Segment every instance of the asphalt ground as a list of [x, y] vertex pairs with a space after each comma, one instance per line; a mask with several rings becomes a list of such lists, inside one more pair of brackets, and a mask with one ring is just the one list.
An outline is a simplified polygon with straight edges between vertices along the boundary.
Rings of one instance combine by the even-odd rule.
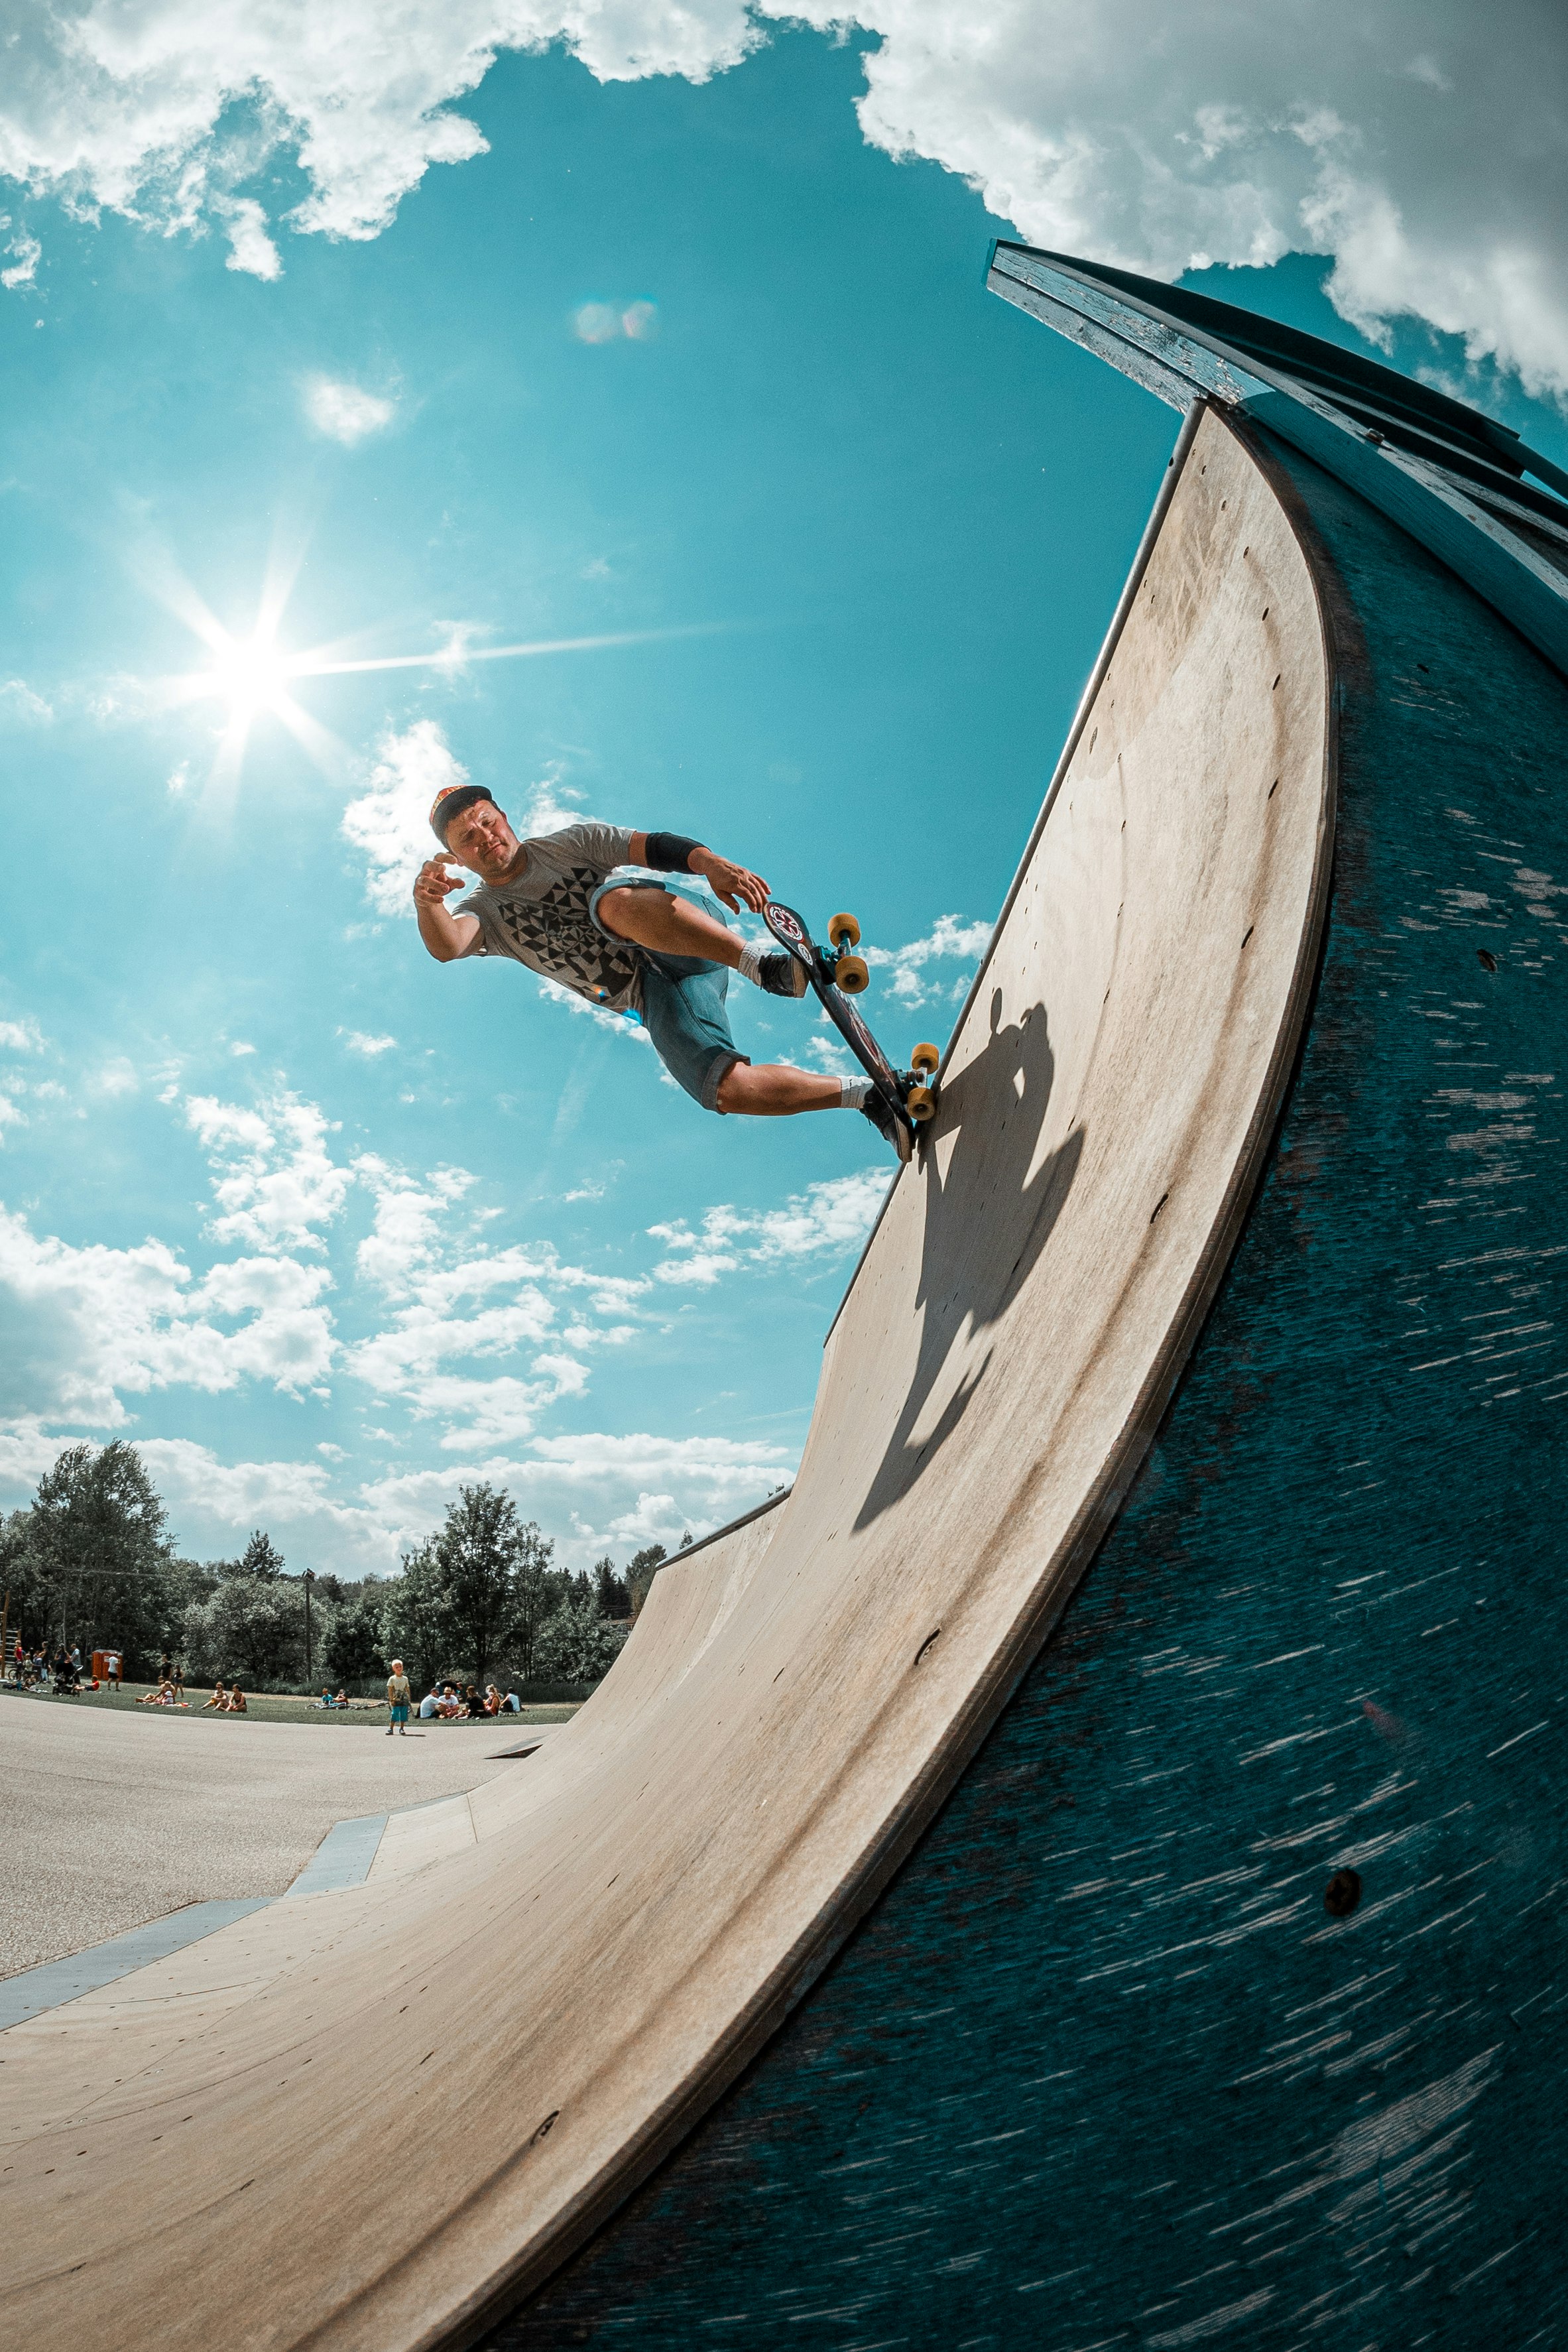
[[339, 1818], [373, 1814], [475, 1789], [519, 1765], [487, 1758], [523, 1728], [517, 1717], [478, 1724], [413, 1725], [406, 1738], [372, 1736], [362, 1723], [201, 1718], [150, 1709], [87, 1707], [0, 1693], [0, 1776], [6, 1900], [0, 1907], [0, 1978], [70, 1954], [199, 1900], [283, 1893]]

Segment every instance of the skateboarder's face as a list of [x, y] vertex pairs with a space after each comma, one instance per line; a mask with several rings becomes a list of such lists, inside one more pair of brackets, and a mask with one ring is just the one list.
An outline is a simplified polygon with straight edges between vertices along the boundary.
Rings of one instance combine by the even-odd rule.
[[447, 850], [452, 858], [487, 879], [502, 874], [517, 856], [519, 844], [504, 813], [489, 801], [477, 801], [458, 814], [447, 828]]

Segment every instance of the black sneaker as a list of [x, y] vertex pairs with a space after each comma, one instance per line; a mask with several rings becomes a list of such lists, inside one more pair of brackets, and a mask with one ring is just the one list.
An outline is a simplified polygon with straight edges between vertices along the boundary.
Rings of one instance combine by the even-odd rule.
[[804, 966], [790, 953], [780, 951], [760, 957], [758, 966], [760, 984], [765, 992], [783, 997], [800, 998], [807, 992], [808, 978]]
[[910, 1129], [897, 1117], [879, 1092], [874, 1087], [862, 1108], [862, 1114], [873, 1126], [883, 1139], [893, 1146], [901, 1164], [907, 1164], [912, 1155]]

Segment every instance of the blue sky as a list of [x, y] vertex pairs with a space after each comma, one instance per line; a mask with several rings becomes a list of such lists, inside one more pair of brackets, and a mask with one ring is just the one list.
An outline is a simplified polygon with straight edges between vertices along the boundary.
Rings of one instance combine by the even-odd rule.
[[[435, 784], [465, 770], [518, 818], [560, 812], [691, 833], [754, 865], [814, 920], [851, 906], [879, 960], [867, 1011], [894, 1055], [946, 1032], [1023, 841], [1176, 434], [1176, 415], [982, 291], [988, 239], [1015, 227], [937, 160], [895, 162], [856, 121], [872, 42], [790, 29], [712, 79], [599, 79], [564, 49], [501, 56], [461, 104], [486, 148], [425, 175], [371, 234], [290, 234], [276, 226], [318, 185], [287, 142], [253, 147], [206, 218], [85, 200], [78, 182], [13, 193], [11, 281], [0, 295], [1, 742], [16, 873], [0, 981], [1, 1501], [19, 1504], [61, 1442], [123, 1433], [145, 1450], [185, 1550], [223, 1555], [266, 1524], [295, 1568], [389, 1570], [465, 1477], [501, 1479], [575, 1562], [717, 1524], [790, 1476], [809, 1419], [821, 1340], [892, 1163], [860, 1118], [718, 1122], [663, 1081], [646, 1041], [497, 963], [439, 968], [421, 952], [406, 902], [419, 819]], [[1417, 318], [1393, 330], [1399, 362], [1443, 375], [1568, 462], [1562, 415]], [[224, 664], [267, 612], [282, 652], [447, 659], [297, 679], [291, 726]], [[1323, 296], [1321, 255], [1187, 279], [1368, 349]], [[736, 1029], [747, 1051], [832, 1063], [808, 1013], [741, 992]], [[490, 648], [576, 636], [632, 640], [534, 657], [477, 658]]]

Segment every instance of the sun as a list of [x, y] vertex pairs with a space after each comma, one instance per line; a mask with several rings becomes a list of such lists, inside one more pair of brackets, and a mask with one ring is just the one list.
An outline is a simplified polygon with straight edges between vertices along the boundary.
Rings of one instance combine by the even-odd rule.
[[228, 701], [232, 721], [244, 722], [263, 712], [279, 712], [287, 700], [291, 667], [270, 637], [258, 633], [247, 640], [229, 639], [215, 647], [212, 673], [212, 689]]

